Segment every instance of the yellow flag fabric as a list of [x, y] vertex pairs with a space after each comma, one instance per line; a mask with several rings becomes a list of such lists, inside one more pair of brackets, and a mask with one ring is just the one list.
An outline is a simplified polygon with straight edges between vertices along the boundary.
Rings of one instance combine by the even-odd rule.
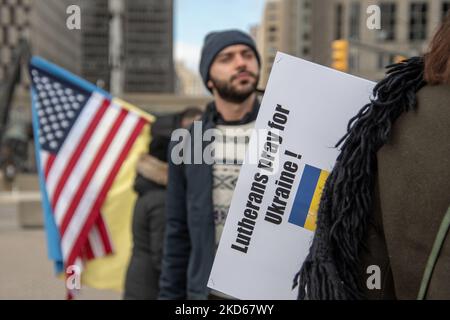
[[[132, 238], [131, 225], [134, 206], [137, 196], [133, 189], [133, 185], [136, 174], [136, 166], [138, 158], [142, 153], [147, 153], [150, 141], [150, 124], [147, 124], [135, 142], [122, 166], [119, 171], [108, 193], [105, 201], [102, 207], [101, 212], [107, 226], [113, 246], [113, 254], [105, 257], [87, 261], [83, 268], [81, 276], [81, 281], [82, 285], [100, 289], [110, 289], [118, 291], [122, 291], [124, 286], [124, 282], [132, 247]], [[120, 105], [126, 105], [126, 108], [136, 110], [136, 108], [120, 100]], [[145, 117], [153, 123], [154, 118], [146, 113]], [[140, 115], [144, 114], [141, 110]]]

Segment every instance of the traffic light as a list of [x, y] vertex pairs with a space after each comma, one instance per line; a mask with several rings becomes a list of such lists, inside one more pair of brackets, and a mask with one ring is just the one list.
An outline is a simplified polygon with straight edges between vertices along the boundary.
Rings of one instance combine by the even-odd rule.
[[407, 59], [407, 57], [402, 55], [395, 55], [394, 59], [394, 63], [399, 63]]
[[332, 43], [332, 68], [336, 69], [337, 70], [345, 72], [348, 71], [348, 60], [349, 42], [346, 40], [334, 40]]

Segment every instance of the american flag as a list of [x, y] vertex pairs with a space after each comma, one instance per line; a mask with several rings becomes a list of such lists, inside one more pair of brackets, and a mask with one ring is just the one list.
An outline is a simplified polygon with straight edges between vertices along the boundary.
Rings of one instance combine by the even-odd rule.
[[113, 245], [105, 222], [100, 211], [107, 194], [122, 164], [143, 128], [148, 123], [148, 119], [118, 103], [107, 93], [66, 71], [40, 58], [33, 57], [29, 66], [32, 86], [33, 108], [39, 169], [43, 179], [48, 203], [59, 233], [62, 258], [65, 267], [75, 264], [80, 264], [81, 259], [90, 259], [104, 256], [113, 252]]

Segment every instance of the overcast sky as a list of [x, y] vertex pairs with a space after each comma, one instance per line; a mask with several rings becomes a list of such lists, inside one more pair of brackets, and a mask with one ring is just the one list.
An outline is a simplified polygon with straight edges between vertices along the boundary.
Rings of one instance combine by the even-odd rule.
[[262, 16], [265, 0], [175, 0], [174, 3], [174, 27], [175, 54], [176, 60], [181, 60], [185, 62], [188, 67], [196, 71], [198, 67], [200, 52], [204, 37], [209, 31], [236, 28], [248, 32], [251, 26], [260, 22]]

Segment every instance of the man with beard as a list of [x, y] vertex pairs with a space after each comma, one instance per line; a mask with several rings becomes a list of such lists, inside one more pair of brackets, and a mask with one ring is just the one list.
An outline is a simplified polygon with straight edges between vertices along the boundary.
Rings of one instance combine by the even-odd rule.
[[[212, 94], [214, 99], [207, 107], [201, 119], [202, 132], [211, 129], [216, 129], [215, 139], [213, 143], [213, 159], [206, 161], [203, 157], [205, 148], [212, 142], [196, 141], [204, 136], [194, 135], [194, 128], [198, 123], [189, 129], [192, 139], [187, 139], [183, 151], [186, 159], [180, 164], [174, 164], [173, 152], [170, 153], [166, 216], [167, 221], [162, 268], [160, 280], [160, 299], [201, 299], [226, 297], [216, 292], [211, 292], [207, 287], [207, 283], [234, 189], [249, 139], [259, 108], [259, 102], [256, 96], [256, 87], [259, 79], [260, 59], [254, 42], [249, 35], [237, 30], [227, 30], [208, 34], [205, 39], [200, 62], [200, 73], [205, 85]], [[200, 165], [193, 158], [199, 156], [203, 159]], [[173, 141], [170, 149], [173, 150], [178, 141]]]

